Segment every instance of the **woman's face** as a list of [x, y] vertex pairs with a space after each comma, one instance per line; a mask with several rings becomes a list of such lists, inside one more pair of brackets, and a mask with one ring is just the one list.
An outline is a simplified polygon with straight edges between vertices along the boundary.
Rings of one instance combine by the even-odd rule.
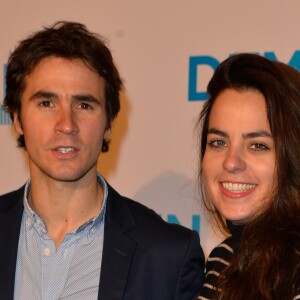
[[206, 148], [202, 164], [204, 182], [210, 199], [216, 208], [224, 218], [238, 224], [246, 223], [252, 217], [255, 212], [267, 199], [268, 194], [271, 192], [274, 182], [275, 174], [275, 154], [274, 143], [267, 117], [264, 97], [261, 93], [254, 91], [239, 91], [231, 89], [226, 89], [217, 97], [210, 113]]

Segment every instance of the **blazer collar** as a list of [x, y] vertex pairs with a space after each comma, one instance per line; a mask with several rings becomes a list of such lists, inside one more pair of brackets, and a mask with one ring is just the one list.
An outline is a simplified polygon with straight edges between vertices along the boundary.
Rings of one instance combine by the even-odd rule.
[[136, 226], [134, 219], [129, 209], [126, 199], [118, 194], [112, 187], [108, 185], [108, 193], [107, 206], [105, 220], [104, 239], [101, 274], [99, 289], [99, 299], [103, 299], [118, 300], [122, 299], [126, 286], [127, 279], [132, 259], [134, 255], [136, 247], [136, 242], [126, 234]]

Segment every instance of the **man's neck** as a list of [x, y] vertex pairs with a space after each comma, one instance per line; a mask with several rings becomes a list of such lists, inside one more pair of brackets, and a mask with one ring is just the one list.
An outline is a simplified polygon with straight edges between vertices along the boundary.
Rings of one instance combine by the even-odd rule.
[[60, 182], [52, 180], [35, 180], [35, 178], [31, 178], [31, 187], [28, 200], [31, 207], [43, 220], [46, 226], [48, 236], [53, 239], [57, 248], [66, 234], [74, 230], [92, 218], [95, 217], [100, 210], [103, 200], [103, 187], [99, 184], [96, 175], [93, 180], [73, 182]]

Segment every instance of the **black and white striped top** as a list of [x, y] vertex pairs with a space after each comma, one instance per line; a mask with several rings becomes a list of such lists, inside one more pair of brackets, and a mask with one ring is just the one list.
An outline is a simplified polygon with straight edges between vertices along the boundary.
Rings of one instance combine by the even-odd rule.
[[212, 250], [207, 260], [206, 265], [205, 271], [206, 275], [204, 285], [202, 290], [200, 294], [197, 299], [200, 300], [209, 300], [213, 298], [213, 295], [216, 291], [216, 283], [218, 280], [221, 272], [229, 265], [234, 253], [238, 247], [240, 239], [244, 226], [238, 226], [227, 222], [227, 225], [232, 235], [217, 246]]

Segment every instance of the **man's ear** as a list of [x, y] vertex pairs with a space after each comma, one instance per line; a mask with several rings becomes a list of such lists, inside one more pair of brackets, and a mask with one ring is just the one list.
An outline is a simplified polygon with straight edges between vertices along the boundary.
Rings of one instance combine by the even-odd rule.
[[24, 134], [23, 131], [22, 125], [20, 119], [20, 118], [17, 112], [14, 112], [13, 117], [13, 121], [14, 127], [16, 131], [19, 135], [23, 135]]
[[111, 135], [111, 127], [107, 128], [106, 127], [104, 134], [104, 139], [108, 139]]

